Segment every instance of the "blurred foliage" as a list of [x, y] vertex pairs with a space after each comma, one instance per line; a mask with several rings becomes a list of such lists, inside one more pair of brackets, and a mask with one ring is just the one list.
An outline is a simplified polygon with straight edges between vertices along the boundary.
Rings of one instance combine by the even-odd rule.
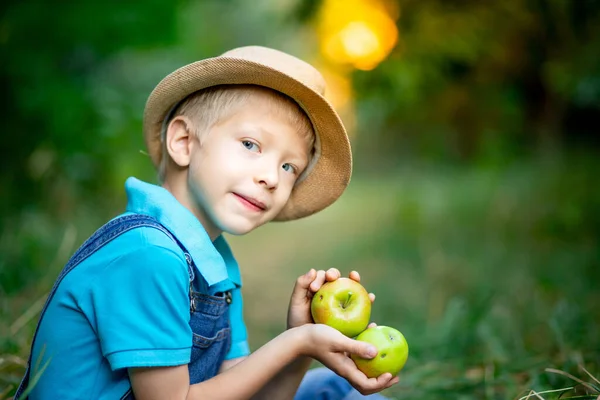
[[[322, 67], [340, 86], [332, 85], [329, 95], [337, 99], [353, 136], [355, 179], [339, 205], [306, 221], [263, 228], [270, 240], [250, 235], [249, 243], [281, 247], [294, 257], [274, 252], [271, 263], [288, 261], [289, 271], [273, 266], [283, 288], [309, 265], [335, 265], [359, 269], [378, 295], [376, 319], [402, 328], [411, 343], [411, 357], [400, 386], [392, 393], [399, 398], [509, 398], [533, 390], [573, 386], [567, 377], [544, 372], [544, 367], [562, 368], [582, 378], [578, 364], [584, 364], [598, 377], [600, 339], [598, 283], [600, 279], [600, 191], [595, 172], [599, 168], [600, 64], [600, 1], [590, 0], [511, 0], [496, 2], [457, 0], [326, 0], [222, 0], [143, 1], [132, 3], [9, 1], [0, 4], [0, 115], [4, 128], [0, 175], [0, 398], [12, 391], [21, 374], [39, 308], [56, 275], [73, 250], [101, 223], [123, 210], [123, 182], [130, 174], [153, 182], [155, 175], [143, 150], [141, 120], [145, 99], [159, 79], [179, 66], [241, 45], [260, 44], [288, 51]], [[344, 3], [387, 10], [397, 29], [397, 43], [384, 60], [364, 70], [356, 70], [351, 58], [324, 51], [324, 44], [361, 15]], [[263, 322], [260, 303], [248, 295], [246, 314], [254, 348], [282, 329], [272, 312]], [[312, 259], [299, 256], [296, 241], [286, 247], [286, 237], [297, 238], [305, 227], [318, 227]], [[248, 293], [260, 299], [259, 285], [246, 275]], [[343, 39], [335, 51], [363, 51], [365, 46], [348, 49]], [[248, 258], [246, 264], [261, 263], [263, 259]], [[378, 43], [375, 34], [363, 43]]]
[[410, 157], [502, 163], [507, 159], [538, 151], [559, 151], [564, 145], [598, 145], [597, 117], [600, 104], [600, 3], [589, 1], [515, 1], [493, 2], [445, 1], [401, 1], [400, 44], [390, 58], [375, 72], [356, 72], [355, 85], [363, 124], [359, 144], [371, 149], [366, 155], [388, 150], [386, 161]]

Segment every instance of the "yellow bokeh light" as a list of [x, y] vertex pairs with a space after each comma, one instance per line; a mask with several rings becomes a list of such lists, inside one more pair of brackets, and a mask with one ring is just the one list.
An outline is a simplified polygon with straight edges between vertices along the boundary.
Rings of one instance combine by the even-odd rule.
[[321, 43], [321, 49], [324, 55], [333, 62], [352, 65], [356, 68], [363, 70], [371, 70], [387, 57], [397, 43], [398, 37], [398, 31], [394, 20], [398, 17], [397, 10], [392, 10], [384, 0], [325, 0], [319, 13], [317, 29]]

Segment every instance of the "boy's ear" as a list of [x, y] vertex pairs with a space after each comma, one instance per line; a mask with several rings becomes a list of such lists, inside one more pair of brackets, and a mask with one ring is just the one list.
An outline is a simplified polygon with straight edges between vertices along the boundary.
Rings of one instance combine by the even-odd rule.
[[168, 126], [165, 138], [167, 151], [175, 164], [184, 168], [189, 166], [191, 157], [192, 138], [192, 124], [188, 117], [182, 116], [177, 116], [171, 120]]

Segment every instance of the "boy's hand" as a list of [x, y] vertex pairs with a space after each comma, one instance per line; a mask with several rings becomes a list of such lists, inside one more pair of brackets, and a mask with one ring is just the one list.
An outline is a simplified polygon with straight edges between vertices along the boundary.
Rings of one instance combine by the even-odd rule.
[[333, 328], [322, 324], [313, 324], [299, 328], [304, 338], [304, 345], [303, 354], [315, 359], [345, 379], [363, 395], [369, 395], [390, 387], [398, 382], [399, 378], [389, 373], [385, 373], [376, 378], [369, 378], [358, 369], [348, 354], [356, 354], [364, 358], [374, 358], [377, 354], [377, 349], [370, 344], [352, 339], [345, 336]]
[[[336, 280], [341, 277], [340, 271], [335, 268], [331, 268], [327, 271], [321, 270], [317, 271], [312, 269], [306, 274], [299, 277], [297, 280], [293, 290], [288, 311], [287, 325], [288, 329], [296, 327], [313, 322], [310, 309], [311, 302], [314, 295], [321, 287], [324, 283]], [[358, 272], [352, 271], [349, 275], [350, 279], [360, 282], [360, 276]], [[372, 293], [368, 293], [372, 303], [375, 299], [375, 295]]]

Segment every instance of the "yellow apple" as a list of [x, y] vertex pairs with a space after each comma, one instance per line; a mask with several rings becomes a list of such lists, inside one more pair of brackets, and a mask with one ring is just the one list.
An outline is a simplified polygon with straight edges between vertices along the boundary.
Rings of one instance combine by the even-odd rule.
[[354, 337], [366, 329], [370, 321], [371, 309], [371, 302], [368, 293], [360, 283], [348, 278], [339, 278], [337, 280], [325, 283], [315, 294], [311, 302], [311, 312], [314, 322], [328, 325], [336, 329], [348, 337]]

